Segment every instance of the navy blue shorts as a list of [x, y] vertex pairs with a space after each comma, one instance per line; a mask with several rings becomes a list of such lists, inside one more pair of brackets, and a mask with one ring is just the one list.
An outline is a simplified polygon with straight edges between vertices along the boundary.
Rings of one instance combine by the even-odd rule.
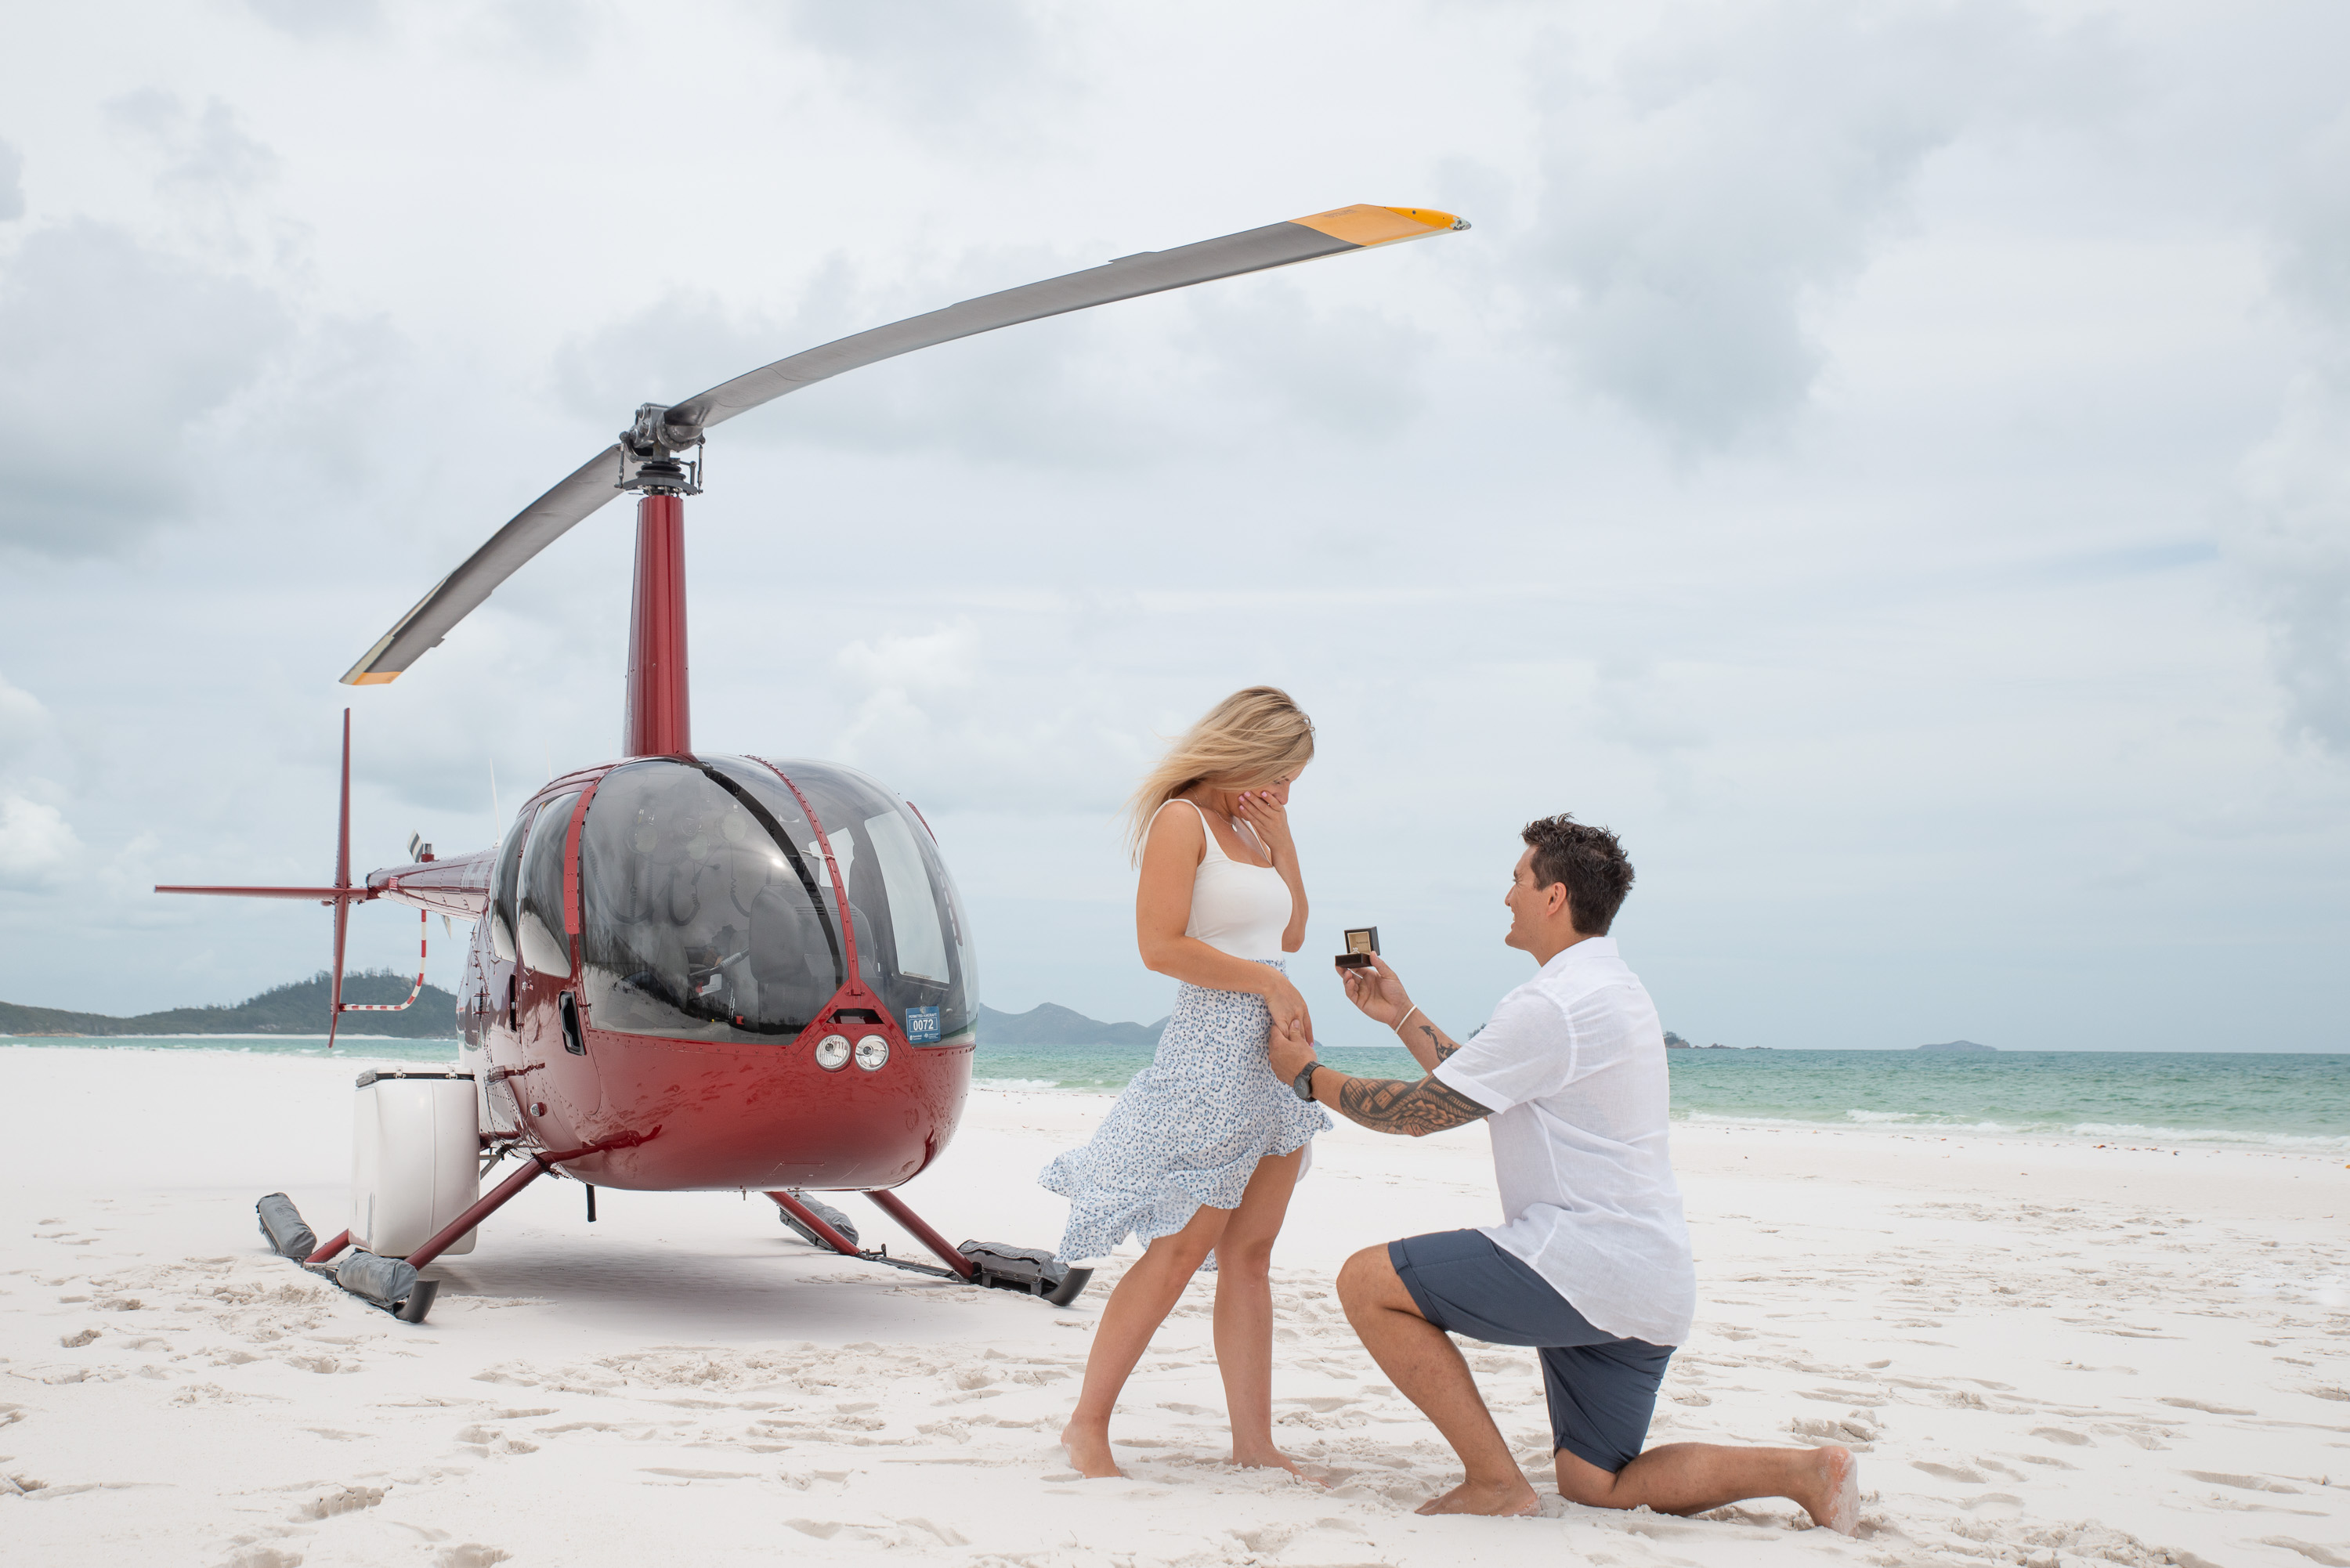
[[1488, 1343], [1538, 1347], [1556, 1449], [1564, 1449], [1612, 1474], [1637, 1458], [1643, 1447], [1659, 1389], [1673, 1348], [1610, 1335], [1596, 1327], [1527, 1263], [1505, 1251], [1480, 1231], [1461, 1229], [1390, 1241], [1388, 1258], [1423, 1318], [1440, 1328]]

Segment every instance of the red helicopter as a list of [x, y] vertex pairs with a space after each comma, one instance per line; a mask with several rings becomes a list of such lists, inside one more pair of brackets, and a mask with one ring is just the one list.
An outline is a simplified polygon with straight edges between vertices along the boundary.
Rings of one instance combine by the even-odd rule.
[[[411, 841], [413, 862], [350, 879], [348, 711], [345, 711], [338, 867], [332, 887], [158, 887], [157, 892], [321, 900], [334, 909], [330, 1045], [343, 1012], [342, 973], [350, 906], [383, 898], [474, 922], [459, 1002], [460, 1062], [452, 1071], [369, 1072], [359, 1079], [351, 1225], [322, 1246], [283, 1193], [256, 1206], [270, 1246], [408, 1322], [423, 1321], [437, 1285], [417, 1272], [445, 1253], [470, 1251], [480, 1222], [550, 1171], [587, 1183], [590, 1220], [598, 1186], [639, 1190], [762, 1189], [804, 1239], [852, 1257], [1068, 1303], [1087, 1281], [1042, 1251], [974, 1241], [952, 1247], [892, 1190], [926, 1169], [951, 1140], [969, 1090], [978, 1004], [972, 927], [926, 821], [876, 779], [834, 763], [696, 753], [690, 733], [682, 498], [701, 493], [700, 451], [710, 428], [800, 388], [879, 360], [1011, 325], [1230, 276], [1468, 228], [1466, 221], [1433, 210], [1355, 205], [1107, 265], [983, 296], [846, 337], [765, 366], [677, 404], [644, 404], [618, 440], [525, 509], [433, 589], [341, 678], [348, 685], [391, 682], [533, 556], [622, 491], [639, 494], [621, 758], [556, 777], [531, 795], [496, 846], [446, 859]], [[941, 1261], [936, 1267], [859, 1249], [853, 1224], [806, 1190], [863, 1192]], [[521, 1166], [484, 1195], [480, 1180], [508, 1157]]]

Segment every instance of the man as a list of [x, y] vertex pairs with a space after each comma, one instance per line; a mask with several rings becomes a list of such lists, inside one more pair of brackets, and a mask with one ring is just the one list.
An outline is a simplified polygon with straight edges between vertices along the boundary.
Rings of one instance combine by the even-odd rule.
[[1466, 1479], [1419, 1512], [1533, 1513], [1538, 1499], [1503, 1439], [1450, 1333], [1540, 1349], [1561, 1495], [1582, 1504], [1688, 1515], [1752, 1497], [1788, 1497], [1819, 1524], [1850, 1535], [1857, 1519], [1856, 1464], [1846, 1448], [1758, 1449], [1681, 1442], [1642, 1452], [1656, 1395], [1673, 1348], [1685, 1341], [1694, 1311], [1694, 1279], [1681, 1202], [1669, 1157], [1667, 1061], [1656, 1009], [1607, 934], [1634, 876], [1615, 836], [1564, 815], [1530, 823], [1505, 904], [1512, 915], [1507, 944], [1532, 954], [1541, 972], [1504, 998], [1483, 1030], [1458, 1044], [1412, 1003], [1398, 973], [1381, 961], [1340, 972], [1351, 1002], [1398, 1032], [1429, 1075], [1416, 1082], [1357, 1079], [1314, 1062], [1312, 1043], [1289, 1031], [1272, 1036], [1271, 1064], [1299, 1093], [1373, 1130], [1419, 1137], [1488, 1119], [1504, 1224], [1407, 1238], [1354, 1253], [1338, 1276], [1339, 1295], [1352, 1324], [1382, 1370], [1436, 1425], [1461, 1459]]

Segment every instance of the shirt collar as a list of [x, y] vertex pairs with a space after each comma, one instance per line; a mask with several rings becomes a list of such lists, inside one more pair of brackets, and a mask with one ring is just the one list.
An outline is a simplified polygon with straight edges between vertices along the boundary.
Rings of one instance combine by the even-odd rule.
[[1612, 937], [1602, 936], [1586, 939], [1563, 950], [1543, 967], [1542, 973], [1546, 975], [1561, 973], [1572, 967], [1593, 961], [1616, 959], [1619, 957], [1616, 940]]

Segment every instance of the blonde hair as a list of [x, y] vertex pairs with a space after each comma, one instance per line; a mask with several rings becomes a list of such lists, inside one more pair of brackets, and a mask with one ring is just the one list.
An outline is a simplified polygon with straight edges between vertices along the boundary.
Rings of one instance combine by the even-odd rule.
[[1203, 783], [1237, 789], [1264, 785], [1303, 768], [1314, 756], [1314, 724], [1284, 691], [1268, 685], [1241, 690], [1225, 698], [1178, 738], [1136, 789], [1128, 805], [1129, 853], [1139, 858], [1141, 844], [1155, 815], [1170, 800]]

